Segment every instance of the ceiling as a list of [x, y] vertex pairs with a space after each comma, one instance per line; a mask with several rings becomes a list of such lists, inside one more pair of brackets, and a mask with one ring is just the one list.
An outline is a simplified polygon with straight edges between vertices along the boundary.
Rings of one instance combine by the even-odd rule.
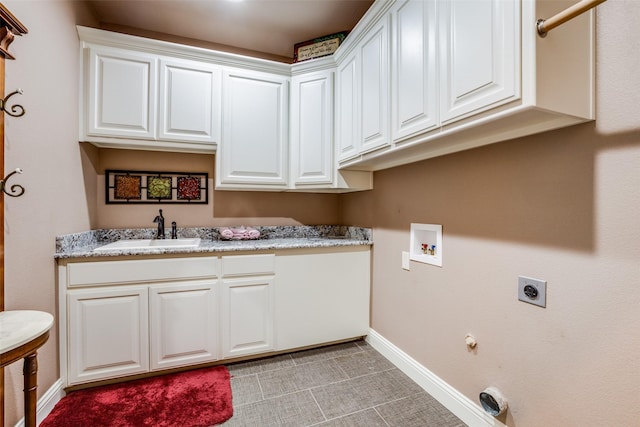
[[154, 0], [86, 0], [92, 7], [103, 28], [126, 27], [229, 46], [292, 59], [294, 44], [353, 28], [373, 2], [372, 0]]

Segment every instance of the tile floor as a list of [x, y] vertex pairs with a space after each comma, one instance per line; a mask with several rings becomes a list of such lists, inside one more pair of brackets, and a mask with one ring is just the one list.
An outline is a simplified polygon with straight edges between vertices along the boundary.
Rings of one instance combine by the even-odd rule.
[[232, 376], [231, 383], [233, 394], [234, 416], [222, 425], [226, 427], [312, 426], [333, 427], [461, 427], [466, 425], [445, 408], [364, 341], [352, 342], [251, 361], [235, 363], [227, 366]]

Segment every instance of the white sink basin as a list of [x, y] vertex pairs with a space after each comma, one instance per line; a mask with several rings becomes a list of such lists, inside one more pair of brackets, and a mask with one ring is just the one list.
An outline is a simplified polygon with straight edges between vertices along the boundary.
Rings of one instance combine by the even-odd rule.
[[179, 239], [130, 239], [120, 240], [94, 249], [95, 252], [118, 250], [135, 250], [152, 249], [175, 248], [184, 248], [197, 247], [200, 243], [201, 238], [181, 238]]

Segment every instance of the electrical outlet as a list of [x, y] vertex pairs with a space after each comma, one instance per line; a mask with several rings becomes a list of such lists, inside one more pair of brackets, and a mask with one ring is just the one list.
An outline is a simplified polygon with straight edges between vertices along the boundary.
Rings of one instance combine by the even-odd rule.
[[542, 307], [546, 307], [546, 281], [523, 276], [518, 276], [518, 300]]

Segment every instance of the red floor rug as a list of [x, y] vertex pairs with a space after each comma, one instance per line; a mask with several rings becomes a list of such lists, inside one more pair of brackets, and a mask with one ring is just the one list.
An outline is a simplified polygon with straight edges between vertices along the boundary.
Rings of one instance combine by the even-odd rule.
[[230, 374], [225, 366], [207, 368], [121, 383], [72, 392], [59, 401], [51, 412], [40, 425], [40, 427], [136, 427], [140, 426], [169, 427], [205, 427], [219, 424], [229, 419], [233, 413]]

